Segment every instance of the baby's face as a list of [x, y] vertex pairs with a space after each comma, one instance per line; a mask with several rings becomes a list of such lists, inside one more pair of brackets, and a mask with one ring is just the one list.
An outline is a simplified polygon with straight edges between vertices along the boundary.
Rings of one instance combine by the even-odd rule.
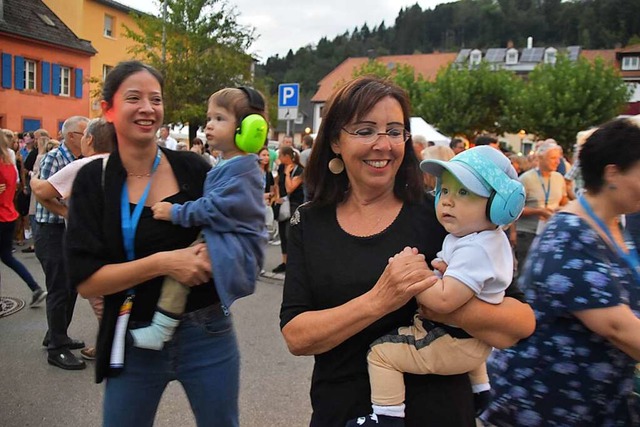
[[495, 229], [497, 227], [489, 221], [486, 214], [486, 208], [488, 199], [475, 194], [466, 188], [452, 175], [448, 171], [444, 171], [442, 177], [442, 182], [439, 200], [436, 206], [436, 214], [439, 221], [450, 234], [460, 237], [476, 232]]

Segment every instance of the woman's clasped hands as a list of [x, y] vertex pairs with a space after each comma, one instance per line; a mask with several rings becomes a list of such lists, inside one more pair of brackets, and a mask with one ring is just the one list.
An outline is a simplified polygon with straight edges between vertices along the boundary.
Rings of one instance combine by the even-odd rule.
[[427, 265], [424, 255], [420, 254], [416, 248], [405, 247], [402, 251], [390, 258], [386, 267], [383, 273], [374, 287], [371, 291], [373, 295], [380, 306], [382, 312], [386, 313], [397, 310], [418, 294], [434, 285], [438, 279]]

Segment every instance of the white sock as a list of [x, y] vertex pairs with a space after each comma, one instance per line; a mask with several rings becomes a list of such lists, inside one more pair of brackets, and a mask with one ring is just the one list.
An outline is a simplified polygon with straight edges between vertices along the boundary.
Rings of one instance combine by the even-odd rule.
[[473, 384], [472, 387], [472, 391], [474, 394], [490, 390], [491, 388], [489, 383], [482, 383], [478, 384]]
[[171, 339], [176, 328], [179, 324], [180, 320], [169, 317], [156, 310], [152, 322], [148, 327], [130, 330], [134, 340], [134, 346], [147, 349], [156, 350], [161, 350], [165, 342], [169, 341]]
[[400, 418], [405, 418], [405, 404], [397, 405], [381, 406], [372, 404], [373, 412], [377, 415], [382, 415]]

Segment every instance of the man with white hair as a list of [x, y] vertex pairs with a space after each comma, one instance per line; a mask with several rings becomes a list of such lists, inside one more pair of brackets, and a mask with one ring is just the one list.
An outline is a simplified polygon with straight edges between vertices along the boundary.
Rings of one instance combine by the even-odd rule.
[[[76, 357], [70, 350], [84, 348], [84, 342], [72, 339], [66, 334], [71, 321], [77, 296], [76, 290], [70, 287], [63, 257], [63, 238], [65, 230], [65, 223], [63, 215], [64, 207], [59, 202], [38, 200], [36, 207], [35, 253], [42, 266], [45, 276], [47, 291], [47, 316], [48, 330], [42, 344], [47, 347], [49, 364], [68, 370], [84, 369], [86, 366], [84, 362]], [[40, 164], [40, 179], [47, 179], [73, 161], [81, 155], [81, 140], [90, 119], [80, 116], [74, 116], [67, 119], [62, 126], [63, 143], [46, 154]]]
[[541, 232], [546, 222], [559, 208], [567, 203], [568, 199], [564, 177], [556, 171], [561, 157], [561, 150], [557, 143], [546, 141], [538, 145], [535, 153], [539, 166], [524, 173], [519, 178], [525, 189], [526, 195], [526, 203], [521, 217], [517, 222], [517, 232], [516, 255], [518, 262], [518, 270], [520, 271], [523, 265], [530, 246], [535, 236]]

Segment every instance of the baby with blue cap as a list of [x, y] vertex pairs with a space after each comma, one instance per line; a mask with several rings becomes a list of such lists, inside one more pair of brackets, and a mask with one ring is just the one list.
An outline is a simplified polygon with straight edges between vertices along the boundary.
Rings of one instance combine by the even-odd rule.
[[[500, 304], [513, 277], [513, 255], [509, 241], [502, 227], [514, 222], [521, 215], [525, 201], [525, 192], [509, 159], [497, 149], [489, 146], [478, 146], [462, 152], [449, 161], [425, 160], [420, 165], [421, 170], [437, 177], [435, 193], [436, 217], [448, 232], [437, 260], [446, 263], [446, 269], [435, 284], [415, 297], [418, 303], [437, 313], [451, 313], [474, 297], [491, 304]], [[396, 333], [384, 336], [372, 344], [368, 357], [372, 396], [373, 415], [350, 421], [346, 426], [404, 426], [404, 384], [403, 373], [450, 375], [469, 373], [478, 414], [488, 405], [490, 385], [486, 369], [486, 360], [492, 350], [489, 345], [473, 337], [461, 328], [425, 319], [416, 314], [412, 325], [398, 329]], [[393, 258], [404, 256], [402, 251]]]

